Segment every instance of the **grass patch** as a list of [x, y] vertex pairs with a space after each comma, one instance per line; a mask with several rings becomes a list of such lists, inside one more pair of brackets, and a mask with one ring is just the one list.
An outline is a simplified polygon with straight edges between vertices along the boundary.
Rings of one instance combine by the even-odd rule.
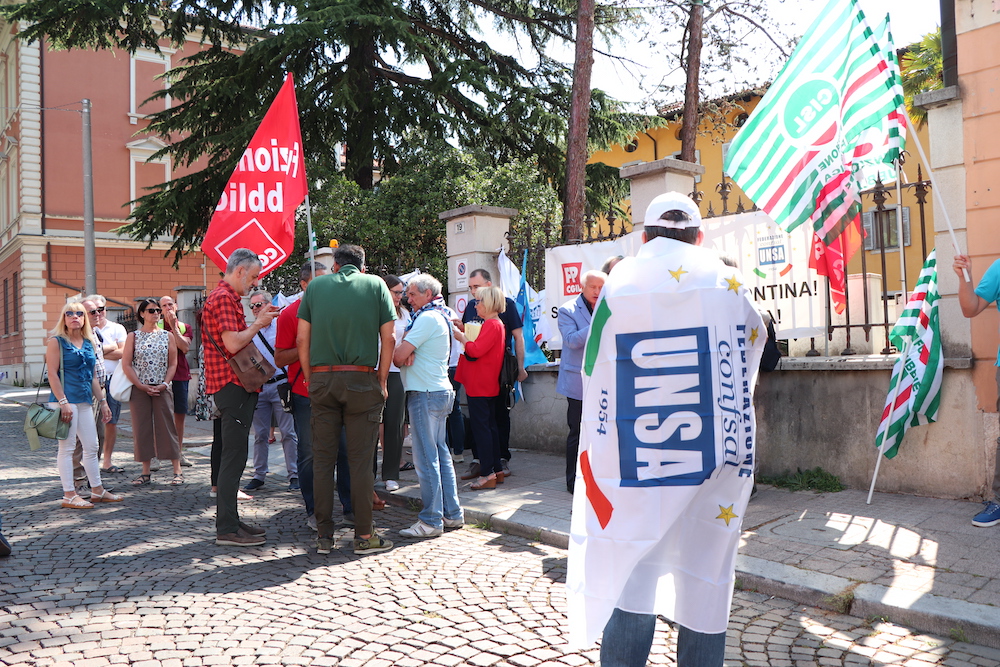
[[810, 470], [803, 471], [800, 469], [794, 474], [788, 471], [778, 476], [760, 476], [756, 479], [759, 483], [795, 491], [806, 490], [813, 490], [819, 492], [838, 492], [846, 489], [837, 476], [824, 470], [820, 466]]
[[407, 509], [413, 512], [418, 512], [422, 510], [423, 506], [421, 501], [417, 499], [411, 498], [407, 500]]
[[963, 628], [959, 627], [950, 629], [949, 634], [950, 637], [957, 642], [964, 643], [970, 643], [965, 633]]
[[853, 586], [834, 595], [824, 597], [823, 602], [836, 612], [844, 615], [848, 614], [853, 603], [855, 595]]

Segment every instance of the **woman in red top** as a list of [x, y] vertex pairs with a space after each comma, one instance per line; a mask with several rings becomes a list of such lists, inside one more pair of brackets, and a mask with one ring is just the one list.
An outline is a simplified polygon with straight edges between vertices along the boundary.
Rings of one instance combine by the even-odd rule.
[[474, 341], [469, 341], [463, 332], [456, 327], [454, 333], [456, 339], [465, 346], [465, 354], [461, 355], [455, 379], [464, 386], [467, 394], [471, 426], [476, 444], [481, 467], [480, 478], [470, 486], [474, 490], [491, 489], [504, 480], [500, 456], [499, 434], [494, 416], [495, 404], [499, 394], [499, 376], [505, 348], [505, 329], [498, 315], [506, 309], [506, 300], [502, 291], [496, 285], [478, 289], [477, 313], [483, 321], [481, 330]]

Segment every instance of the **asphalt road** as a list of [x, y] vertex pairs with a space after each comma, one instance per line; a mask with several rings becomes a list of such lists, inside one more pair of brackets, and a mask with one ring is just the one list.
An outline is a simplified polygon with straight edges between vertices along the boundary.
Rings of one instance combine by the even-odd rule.
[[[565, 551], [472, 525], [431, 540], [403, 539], [395, 532], [416, 520], [413, 509], [391, 507], [375, 516], [378, 526], [397, 546], [389, 552], [357, 558], [349, 548], [351, 528], [338, 531], [340, 548], [325, 557], [317, 554], [297, 495], [280, 484], [270, 484], [241, 506], [245, 520], [268, 528], [268, 544], [255, 548], [218, 547], [214, 543], [214, 501], [208, 497], [208, 460], [194, 456], [195, 467], [185, 469], [186, 485], [171, 488], [164, 473], [154, 486], [132, 490], [126, 483], [138, 471], [128, 438], [119, 442], [114, 462], [132, 472], [105, 481], [128, 494], [124, 502], [85, 510], [60, 509], [54, 442], [44, 441], [40, 451], [30, 453], [22, 431], [24, 408], [0, 402], [0, 512], [15, 555], [0, 561], [0, 665], [97, 667], [116, 664], [174, 667], [213, 665], [381, 665], [572, 666], [597, 663], [598, 649], [570, 650], [565, 641]], [[962, 637], [924, 636], [883, 620], [847, 617], [750, 592], [739, 592], [734, 602], [726, 664], [775, 666], [875, 664], [966, 666], [1000, 664], [1000, 651], [961, 643]], [[651, 663], [672, 664], [674, 633], [660, 623]]]

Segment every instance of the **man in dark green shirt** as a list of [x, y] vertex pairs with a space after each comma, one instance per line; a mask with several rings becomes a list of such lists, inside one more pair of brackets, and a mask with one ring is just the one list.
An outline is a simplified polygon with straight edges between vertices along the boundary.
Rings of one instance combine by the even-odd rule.
[[317, 277], [310, 282], [298, 311], [299, 325], [296, 343], [304, 377], [309, 387], [312, 415], [315, 510], [318, 536], [317, 551], [322, 554], [332, 551], [334, 474], [341, 428], [346, 426], [348, 462], [351, 480], [351, 495], [355, 518], [355, 555], [390, 550], [392, 543], [373, 532], [372, 513], [374, 479], [372, 468], [387, 390], [386, 386], [394, 345], [395, 309], [385, 281], [364, 273], [364, 250], [358, 246], [344, 245], [334, 252], [334, 273]]

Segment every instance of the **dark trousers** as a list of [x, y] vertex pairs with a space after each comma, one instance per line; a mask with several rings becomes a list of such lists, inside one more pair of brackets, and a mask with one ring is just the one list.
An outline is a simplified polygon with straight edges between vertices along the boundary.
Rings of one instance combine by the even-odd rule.
[[217, 508], [217, 535], [237, 533], [239, 527], [239, 518], [237, 496], [240, 479], [246, 466], [249, 451], [248, 440], [258, 396], [233, 383], [229, 383], [213, 396], [220, 413], [222, 444], [217, 485], [218, 489]]
[[346, 448], [351, 480], [351, 496], [355, 519], [355, 535], [362, 536], [373, 534], [372, 519], [372, 502], [374, 487], [372, 464], [385, 402], [377, 376], [373, 373], [350, 371], [316, 373], [312, 375], [309, 387], [312, 415], [315, 514], [319, 537], [332, 536], [334, 525], [332, 520], [334, 471], [339, 450], [341, 429], [346, 427]]
[[[387, 383], [388, 394], [383, 417], [383, 451], [382, 480], [399, 480], [399, 469], [402, 455], [404, 423], [406, 404], [406, 396], [401, 379], [401, 374], [397, 372], [389, 372]], [[373, 464], [373, 473], [377, 464], [377, 459]]]
[[485, 477], [495, 472], [502, 472], [500, 440], [495, 416], [497, 397], [467, 397], [470, 416], [470, 425], [476, 445], [476, 450], [480, 463], [480, 474]]
[[211, 471], [210, 475], [211, 481], [211, 486], [218, 487], [218, 476], [222, 453], [222, 423], [221, 419], [212, 419], [213, 429], [213, 439], [211, 449]]
[[[292, 397], [293, 411], [296, 433], [298, 437], [297, 466], [300, 489], [304, 502], [307, 516], [313, 515], [315, 510], [314, 499], [314, 471], [311, 432], [311, 404], [309, 398], [293, 393]], [[336, 489], [346, 515], [352, 512], [350, 493], [350, 478], [347, 460], [345, 431], [342, 429], [336, 465]]]
[[454, 454], [460, 455], [464, 452], [465, 444], [465, 421], [460, 406], [459, 391], [461, 384], [455, 381], [456, 366], [449, 369], [449, 378], [455, 394], [452, 409], [447, 419], [447, 434], [448, 446]]
[[566, 443], [566, 479], [567, 489], [571, 494], [574, 490], [578, 457], [582, 415], [582, 400], [567, 398], [567, 423], [569, 431]]
[[511, 457], [511, 453], [509, 448], [510, 432], [511, 428], [510, 413], [506, 405], [506, 400], [499, 396], [494, 402], [495, 420], [498, 432], [500, 454], [500, 458], [509, 461]]

